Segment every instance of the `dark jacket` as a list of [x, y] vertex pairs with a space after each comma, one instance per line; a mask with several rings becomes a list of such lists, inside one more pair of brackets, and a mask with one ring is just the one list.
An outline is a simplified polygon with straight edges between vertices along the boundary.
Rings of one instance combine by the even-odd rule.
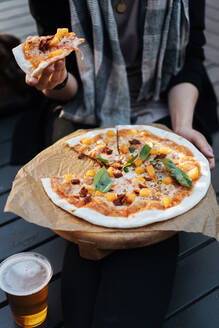
[[[213, 88], [209, 79], [203, 63], [205, 58], [203, 47], [205, 43], [204, 29], [205, 27], [204, 21], [205, 13], [205, 0], [198, 0], [200, 1], [190, 0], [190, 38], [186, 53], [185, 63], [183, 68], [178, 75], [173, 77], [170, 83], [168, 90], [179, 83], [190, 82], [198, 88], [199, 92], [199, 99], [196, 106], [194, 123], [196, 128], [206, 135], [208, 135], [218, 129], [217, 108], [217, 100]], [[31, 12], [37, 23], [39, 34], [42, 35], [55, 34], [57, 27], [67, 27], [71, 30], [70, 13], [68, 0], [57, 1], [51, 0], [36, 0], [38, 1], [30, 0], [29, 1]], [[71, 54], [67, 59], [67, 69], [74, 74], [80, 83], [81, 83], [76, 62], [75, 54]]]

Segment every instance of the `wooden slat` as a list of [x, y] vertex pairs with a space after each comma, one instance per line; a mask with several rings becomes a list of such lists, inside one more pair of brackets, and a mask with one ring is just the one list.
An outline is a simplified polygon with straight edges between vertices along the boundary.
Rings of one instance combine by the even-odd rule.
[[12, 220], [17, 217], [16, 216], [14, 213], [8, 212], [3, 212], [5, 206], [9, 193], [7, 193], [0, 196], [0, 225], [4, 224], [11, 220]]
[[168, 315], [172, 314], [179, 310], [182, 307], [196, 300], [205, 294], [210, 290], [219, 284], [219, 264], [218, 260], [219, 248], [219, 243], [215, 241], [209, 245], [203, 248], [178, 262], [175, 280], [174, 284], [173, 293], [172, 299], [169, 308]]
[[6, 141], [8, 142], [1, 143], [0, 146], [0, 166], [8, 164], [10, 159], [11, 147], [12, 145], [10, 141]]
[[205, 48], [205, 55], [207, 59], [213, 63], [218, 63], [218, 50], [208, 45], [206, 45]]
[[217, 21], [209, 19], [210, 18], [206, 17], [206, 31], [211, 32], [212, 32], [217, 35], [219, 30], [219, 23], [218, 19]]
[[34, 26], [35, 26], [35, 23], [32, 17], [29, 13], [20, 17], [15, 20], [14, 18], [10, 19], [9, 19], [6, 21], [0, 21], [0, 30], [3, 31], [10, 31], [10, 29], [17, 27], [23, 26], [23, 27], [28, 25], [31, 24]]
[[[37, 247], [32, 250], [31, 251], [39, 253], [47, 257], [48, 259], [52, 265], [53, 269], [53, 276], [61, 272], [64, 253], [66, 245], [66, 241], [64, 239], [57, 237], [59, 238], [57, 238], [46, 243], [39, 247]], [[6, 301], [6, 296], [4, 292], [0, 290], [0, 303]]]
[[[210, 78], [210, 79], [213, 84], [217, 82], [219, 83], [219, 65], [210, 65], [212, 66], [208, 67], [207, 72], [208, 70], [208, 74]], [[219, 35], [218, 37], [218, 43], [219, 41]]]
[[179, 258], [180, 256], [184, 256], [188, 253], [190, 253], [192, 252], [198, 248], [201, 248], [203, 244], [204, 245], [209, 241], [212, 239], [208, 237], [199, 233], [194, 233], [180, 232], [179, 235]]
[[[219, 13], [219, 9], [217, 10], [213, 8], [208, 5], [206, 7], [206, 16], [208, 19], [215, 20], [216, 22], [218, 21]], [[209, 1], [207, 0], [207, 5]]]
[[205, 32], [205, 33], [207, 44], [208, 45], [211, 47], [215, 48], [215, 49], [219, 50], [219, 35], [216, 34], [208, 31]]
[[212, 9], [216, 9], [219, 10], [219, 2], [216, 0], [208, 0], [206, 1], [207, 5], [208, 6], [212, 8]]
[[20, 6], [22, 7], [14, 8], [10, 8], [10, 10], [2, 12], [0, 10], [0, 19], [1, 21], [5, 21], [11, 18], [18, 19], [19, 17], [29, 13], [29, 8], [26, 6]]
[[[60, 279], [53, 281], [49, 286], [48, 307], [48, 315], [47, 324], [43, 325], [43, 327], [48, 328], [55, 328], [58, 323], [62, 321], [61, 297], [60, 294]], [[8, 305], [5, 307], [1, 309], [0, 310], [0, 327], [3, 328], [15, 328], [12, 315]]]
[[177, 315], [166, 321], [163, 328], [215, 328], [219, 327], [219, 291], [217, 290], [207, 296], [191, 306], [182, 312], [178, 313]]
[[32, 35], [37, 35], [36, 27], [31, 23], [30, 23], [25, 26], [16, 28], [16, 27], [11, 28], [7, 30], [8, 32], [9, 33], [14, 35], [21, 39], [21, 41], [27, 40], [26, 39], [26, 37]]
[[15, 176], [20, 168], [22, 167], [20, 166], [7, 166], [0, 168], [0, 194], [3, 193], [4, 193], [10, 190]]
[[19, 114], [11, 116], [5, 118], [1, 118], [0, 121], [0, 143], [2, 143], [11, 139], [13, 134], [14, 128], [17, 120], [19, 116]]
[[28, 6], [28, 0], [7, 0], [3, 1], [0, 1], [0, 10], [1, 12], [9, 10], [12, 8], [15, 8], [24, 6]]
[[43, 228], [37, 225], [29, 223], [22, 219], [21, 219], [0, 228], [0, 239], [1, 243], [0, 252], [0, 259], [3, 259], [15, 253], [20, 252], [26, 249], [34, 246], [46, 240], [55, 234], [49, 229]]

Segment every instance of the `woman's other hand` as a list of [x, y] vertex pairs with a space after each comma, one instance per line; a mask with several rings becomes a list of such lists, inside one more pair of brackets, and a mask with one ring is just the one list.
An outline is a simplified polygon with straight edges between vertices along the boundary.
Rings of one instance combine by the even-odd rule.
[[215, 163], [213, 151], [212, 147], [210, 146], [205, 137], [205, 136], [198, 131], [192, 128], [186, 127], [183, 127], [176, 129], [174, 132], [180, 135], [188, 140], [192, 143], [202, 152], [204, 156], [208, 159], [211, 170], [212, 169], [215, 167]]
[[[77, 81], [73, 75], [67, 72], [65, 62], [65, 58], [61, 59], [45, 68], [39, 78], [31, 77], [27, 75], [26, 78], [26, 82], [27, 84], [36, 88], [44, 93], [48, 97], [56, 100], [67, 101], [73, 98], [76, 94], [78, 89], [78, 85]], [[68, 80], [65, 86], [58, 90], [54, 90], [55, 87], [63, 82], [67, 76], [68, 73]]]
[[31, 86], [33, 86], [39, 90], [41, 91], [46, 90], [50, 90], [54, 89], [57, 85], [61, 84], [65, 79], [67, 75], [67, 72], [65, 64], [65, 59], [61, 59], [56, 62], [51, 64], [43, 70], [43, 71], [39, 78], [34, 77], [26, 76], [26, 83]]

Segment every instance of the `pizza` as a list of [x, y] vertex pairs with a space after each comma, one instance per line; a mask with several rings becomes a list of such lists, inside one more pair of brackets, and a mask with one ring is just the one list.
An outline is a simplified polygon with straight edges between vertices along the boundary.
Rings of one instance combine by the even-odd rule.
[[197, 204], [205, 195], [210, 184], [210, 172], [207, 159], [187, 140], [171, 132], [150, 126], [118, 126], [114, 128], [98, 129], [70, 139], [65, 142], [70, 152], [77, 152], [82, 166], [85, 157], [89, 157], [100, 165], [98, 169], [90, 169], [84, 174], [76, 175], [72, 172], [63, 176], [52, 177], [41, 179], [44, 189], [49, 197], [56, 205], [73, 214], [94, 224], [110, 227], [125, 228], [137, 227], [156, 222], [166, 220], [179, 215], [187, 211]]
[[28, 75], [38, 77], [46, 67], [52, 63], [69, 55], [73, 51], [79, 51], [78, 46], [85, 40], [77, 37], [75, 33], [69, 32], [67, 28], [58, 28], [56, 35], [42, 36], [36, 36], [30, 37], [23, 43], [12, 49], [13, 53], [18, 64], [23, 71]]
[[74, 138], [66, 142], [68, 145], [78, 152], [80, 156], [86, 155], [91, 158], [98, 161], [99, 163], [103, 163], [107, 166], [118, 166], [123, 167], [119, 164], [120, 158], [119, 151], [117, 145], [117, 131], [114, 127], [110, 129], [105, 129], [103, 133], [101, 131], [91, 132], [86, 133], [83, 137]]

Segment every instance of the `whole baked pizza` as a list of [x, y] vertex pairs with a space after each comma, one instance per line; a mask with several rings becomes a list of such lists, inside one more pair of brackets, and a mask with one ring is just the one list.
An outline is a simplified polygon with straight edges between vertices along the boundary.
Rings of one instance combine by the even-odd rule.
[[70, 153], [76, 151], [83, 167], [83, 158], [88, 157], [99, 164], [99, 169], [88, 170], [84, 175], [76, 175], [72, 172], [63, 176], [50, 177], [42, 179], [43, 186], [48, 196], [56, 205], [73, 214], [94, 224], [108, 227], [123, 228], [133, 228], [173, 218], [187, 211], [193, 207], [205, 196], [210, 184], [210, 171], [207, 159], [187, 140], [171, 132], [150, 126], [118, 126], [114, 128], [98, 129], [70, 139], [66, 143]]

